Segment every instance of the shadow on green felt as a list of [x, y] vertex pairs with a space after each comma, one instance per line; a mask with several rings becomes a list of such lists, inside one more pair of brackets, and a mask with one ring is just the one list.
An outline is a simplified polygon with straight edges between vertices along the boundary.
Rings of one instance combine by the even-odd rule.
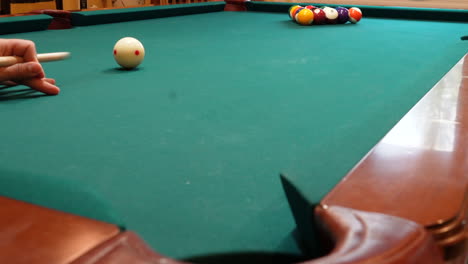
[[238, 263], [247, 264], [281, 264], [302, 262], [308, 259], [304, 258], [306, 257], [287, 254], [279, 253], [255, 252], [238, 252], [234, 253], [216, 254], [210, 255], [198, 256], [185, 259], [183, 261], [194, 263], [205, 264], [217, 264], [221, 263], [228, 264], [240, 264]]
[[45, 94], [38, 92], [27, 87], [20, 85], [16, 86], [12, 86], [2, 85], [4, 86], [0, 86], [0, 101], [8, 101], [26, 99], [38, 98], [41, 97], [46, 96]]
[[67, 179], [65, 175], [60, 179], [55, 178], [44, 175], [37, 175], [14, 171], [0, 170], [0, 196], [23, 201], [40, 206], [89, 218], [117, 225], [124, 229], [122, 221], [113, 211], [110, 205], [101, 197], [82, 183], [74, 180]]
[[358, 24], [352, 24], [348, 23], [344, 24], [329, 24], [313, 25], [315, 24], [309, 25], [301, 25], [297, 23], [291, 19], [285, 19], [278, 22], [283, 26], [289, 28], [308, 29], [316, 29], [320, 28], [325, 27], [328, 29], [330, 29], [330, 27], [336, 28], [352, 26], [358, 26]]
[[145, 68], [139, 66], [139, 67], [132, 69], [127, 69], [120, 67], [111, 68], [104, 70], [103, 71], [104, 74], [117, 74], [128, 73], [137, 72], [142, 70]]
[[321, 257], [327, 254], [331, 251], [333, 246], [319, 229], [315, 217], [315, 208], [317, 204], [307, 199], [294, 184], [292, 179], [285, 174], [281, 174], [280, 177], [283, 188], [296, 224], [296, 229], [292, 234], [301, 251], [310, 258], [316, 258]]
[[[309, 201], [303, 196], [293, 183], [292, 179], [282, 174], [280, 178], [293, 215], [296, 222], [296, 228], [286, 235], [284, 239], [279, 242], [278, 246], [274, 252], [251, 251], [229, 252], [194, 256], [183, 259], [183, 261], [202, 264], [216, 264], [220, 263], [231, 264], [237, 263], [250, 264], [279, 264], [305, 262], [305, 261], [321, 257], [329, 253], [331, 249], [327, 241], [323, 241], [321, 235], [318, 231], [315, 223], [314, 210], [316, 204]], [[296, 254], [283, 252], [290, 252], [289, 248], [299, 247], [300, 251]], [[243, 234], [247, 236], [250, 234]]]
[[304, 262], [324, 255], [310, 254], [306, 252], [301, 254], [283, 253], [289, 251], [288, 248], [297, 247], [297, 243], [300, 243], [301, 237], [298, 233], [298, 229], [295, 229], [286, 236], [280, 243], [275, 252], [250, 251], [209, 254], [191, 257], [183, 259], [183, 261], [200, 264], [217, 264], [221, 263], [228, 264], [236, 264], [240, 263], [245, 264], [278, 264], [295, 263]]

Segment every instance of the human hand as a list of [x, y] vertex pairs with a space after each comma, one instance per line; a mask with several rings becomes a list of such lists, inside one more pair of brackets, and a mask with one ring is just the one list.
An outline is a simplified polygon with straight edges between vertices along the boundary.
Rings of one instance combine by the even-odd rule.
[[55, 80], [50, 78], [46, 78], [44, 71], [40, 63], [38, 62], [36, 50], [34, 42], [28, 40], [18, 39], [0, 39], [0, 56], [15, 56], [22, 57], [24, 62], [15, 64], [7, 67], [0, 67], [0, 82], [10, 85], [20, 84], [28, 86], [38, 91], [51, 95], [59, 94], [60, 90], [55, 84]]

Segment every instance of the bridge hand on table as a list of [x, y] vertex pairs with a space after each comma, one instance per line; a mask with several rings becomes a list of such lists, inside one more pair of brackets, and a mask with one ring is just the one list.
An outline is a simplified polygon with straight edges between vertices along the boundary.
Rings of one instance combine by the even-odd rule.
[[25, 85], [35, 90], [51, 95], [59, 94], [60, 90], [55, 84], [55, 80], [50, 78], [45, 78], [45, 73], [39, 61], [34, 42], [28, 40], [16, 39], [0, 39], [0, 59], [0, 63], [4, 62], [0, 67], [0, 82], [7, 85], [15, 85], [20, 84]]

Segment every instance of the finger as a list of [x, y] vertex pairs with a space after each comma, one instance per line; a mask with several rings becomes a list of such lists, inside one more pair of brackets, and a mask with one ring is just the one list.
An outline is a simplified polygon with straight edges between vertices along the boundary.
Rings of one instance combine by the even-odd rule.
[[26, 85], [30, 87], [35, 90], [42, 92], [49, 95], [56, 95], [60, 93], [60, 89], [55, 85], [51, 83], [44, 78], [32, 78], [34, 79], [29, 79], [22, 82], [22, 84]]
[[[0, 83], [1, 85], [12, 86], [17, 86], [18, 84], [18, 83], [11, 81], [4, 81], [6, 82], [2, 82]], [[55, 79], [49, 78], [44, 78], [43, 80], [53, 85], [57, 84], [56, 83]]]
[[23, 57], [24, 61], [27, 62], [38, 62], [36, 48], [35, 44], [33, 41], [18, 39], [13, 39], [10, 44], [13, 48], [12, 49], [12, 53], [11, 55]]
[[35, 43], [31, 41], [22, 39], [0, 39], [0, 56], [17, 56], [21, 57], [26, 61], [30, 61], [37, 62], [36, 51]]
[[0, 83], [3, 85], [10, 86], [14, 86], [19, 85], [15, 82], [11, 81], [5, 81]]
[[55, 79], [49, 78], [44, 78], [43, 80], [51, 84], [55, 85], [56, 83]]
[[41, 65], [35, 62], [29, 62], [27, 63], [20, 63], [7, 67], [0, 67], [0, 81], [19, 81], [32, 78], [44, 78], [44, 72]]

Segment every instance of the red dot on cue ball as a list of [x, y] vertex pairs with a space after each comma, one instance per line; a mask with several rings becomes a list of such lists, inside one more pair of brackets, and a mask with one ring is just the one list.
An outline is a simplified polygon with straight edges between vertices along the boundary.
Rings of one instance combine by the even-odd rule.
[[117, 50], [113, 49], [115, 50], [113, 52], [115, 56], [117, 54]]
[[139, 50], [136, 50], [135, 52], [135, 56], [136, 54], [137, 56], [140, 54]]

